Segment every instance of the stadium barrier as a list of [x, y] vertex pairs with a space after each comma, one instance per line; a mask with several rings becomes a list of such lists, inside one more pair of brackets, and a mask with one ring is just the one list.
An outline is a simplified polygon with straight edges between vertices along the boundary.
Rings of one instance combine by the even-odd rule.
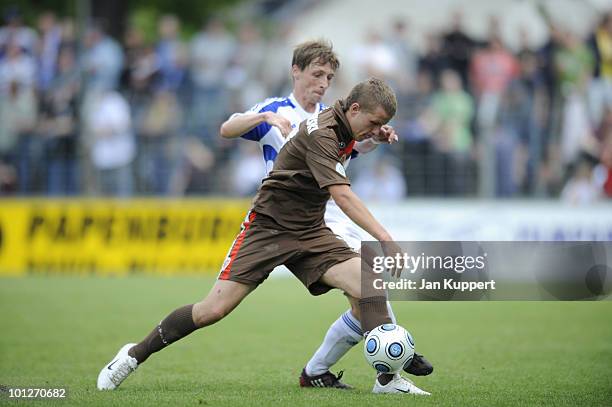
[[[0, 275], [17, 275], [29, 273], [68, 274], [109, 274], [152, 273], [156, 274], [193, 273], [217, 273], [249, 207], [249, 200], [215, 199], [137, 199], [131, 200], [75, 199], [9, 199], [0, 201]], [[389, 230], [396, 240], [405, 241], [518, 241], [525, 240], [558, 241], [587, 240], [612, 241], [612, 205], [605, 204], [579, 209], [550, 201], [411, 200], [399, 203], [373, 203], [368, 205], [374, 214]]]
[[476, 200], [429, 200], [423, 199], [397, 204], [376, 203], [368, 205], [373, 214], [386, 226], [395, 240], [402, 241], [612, 241], [612, 203], [606, 202], [583, 207], [575, 207], [552, 200], [534, 201], [510, 200], [498, 201]]
[[85, 274], [93, 273], [112, 274], [145, 273], [168, 274], [179, 272], [217, 273], [249, 207], [249, 201], [213, 199], [199, 200], [172, 200], [150, 199], [126, 200], [34, 200], [0, 200], [0, 274], [50, 273]]

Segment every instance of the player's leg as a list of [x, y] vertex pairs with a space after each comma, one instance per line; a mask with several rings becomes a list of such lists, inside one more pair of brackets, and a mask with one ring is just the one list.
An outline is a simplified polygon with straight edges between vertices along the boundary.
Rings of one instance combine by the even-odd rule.
[[[433, 366], [422, 355], [415, 353], [414, 356], [409, 365], [405, 366], [404, 371], [410, 374], [420, 376], [431, 374], [433, 371]], [[361, 247], [362, 260], [366, 262], [371, 268], [373, 264], [373, 258], [378, 255], [368, 244]], [[396, 325], [397, 321], [389, 301], [387, 301], [387, 306], [389, 315], [393, 323]]]
[[128, 344], [122, 347], [115, 357], [101, 371], [98, 377], [97, 386], [99, 390], [112, 390], [119, 386], [137, 367], [148, 359], [148, 357], [200, 328], [214, 324], [226, 316], [253, 290], [255, 286], [227, 280], [218, 280], [209, 293], [203, 300], [195, 304], [191, 304], [180, 307], [170, 313], [138, 344]]
[[[344, 389], [351, 389], [352, 387], [340, 381], [343, 371], [337, 377], [329, 371], [329, 367], [335, 363], [350, 349], [361, 340], [362, 336], [360, 329], [350, 321], [356, 321], [349, 310], [330, 326], [322, 343], [302, 371], [300, 378], [300, 387], [332, 387]], [[359, 258], [354, 258], [353, 263], [359, 263]], [[321, 281], [323, 283], [331, 287], [327, 282]], [[358, 290], [356, 284], [353, 290]]]
[[[349, 309], [333, 322], [326, 333], [323, 341], [306, 365], [300, 377], [300, 385], [303, 387], [311, 387], [311, 383], [315, 383], [319, 379], [321, 375], [327, 375], [333, 365], [353, 347], [361, 341], [362, 337], [362, 333], [359, 321]], [[354, 306], [358, 307], [357, 299]]]
[[367, 280], [375, 278], [372, 274], [366, 272], [362, 273], [361, 259], [357, 257], [352, 258], [332, 266], [320, 277], [320, 282], [329, 286], [340, 289], [345, 292], [348, 296], [358, 299], [358, 307], [362, 330], [367, 332], [376, 327], [383, 324], [392, 322], [387, 309], [387, 301], [385, 296], [377, 294], [373, 289], [362, 292], [362, 288], [373, 287], [373, 284], [368, 284]]
[[[307, 242], [302, 250], [312, 254], [313, 258], [302, 263], [293, 273], [300, 278], [313, 294], [324, 292], [332, 287], [340, 288], [349, 296], [354, 298], [352, 309], [342, 314], [329, 328], [322, 343], [304, 369], [300, 378], [300, 385], [309, 387], [311, 383], [319, 383], [318, 387], [329, 387], [320, 385], [319, 377], [336, 379], [328, 369], [356, 344], [362, 339], [361, 325], [358, 318], [354, 317], [360, 310], [359, 302], [361, 278], [361, 262], [356, 253], [358, 247], [351, 250], [347, 247], [347, 238], [351, 234], [337, 228], [331, 233], [326, 227], [313, 232], [312, 241], [317, 243], [311, 247]], [[324, 383], [329, 382], [335, 387], [348, 387], [337, 385], [337, 380], [323, 380]], [[344, 244], [337, 239], [337, 235], [344, 237]], [[358, 237], [355, 244], [361, 244]], [[324, 255], [322, 247], [327, 249]], [[317, 284], [311, 284], [314, 279]]]
[[[363, 333], [360, 320], [358, 299], [347, 295], [350, 304], [350, 308], [341, 314], [330, 326], [324, 337], [323, 341], [306, 365], [300, 381], [301, 386], [308, 381], [308, 378], [324, 374], [334, 365], [352, 348], [360, 342], [363, 337]], [[392, 322], [396, 324], [396, 318], [391, 307], [391, 304], [387, 301], [388, 312]]]
[[149, 335], [131, 349], [128, 354], [136, 359], [139, 365], [145, 361], [152, 354], [188, 335], [197, 329], [211, 325], [221, 320], [233, 310], [254, 288], [254, 286], [227, 280], [218, 280], [205, 298], [198, 303], [186, 305], [175, 310], [166, 317], [153, 329]]
[[101, 370], [98, 380], [98, 389], [115, 389], [123, 380], [152, 354], [188, 335], [197, 329], [217, 322], [229, 313], [256, 287], [265, 280], [275, 266], [282, 263], [287, 255], [293, 251], [291, 247], [285, 247], [271, 255], [262, 249], [279, 237], [269, 232], [269, 228], [264, 219], [258, 218], [254, 212], [249, 212], [238, 235], [229, 251], [220, 273], [219, 278], [207, 296], [200, 303], [185, 305], [175, 310], [160, 322], [140, 343], [125, 345], [111, 362]]
[[[323, 341], [306, 365], [304, 371], [307, 376], [317, 376], [325, 373], [342, 358], [345, 354], [362, 340], [363, 334], [359, 317], [359, 308], [358, 299], [346, 295], [351, 307], [339, 316], [330, 326], [324, 337]], [[395, 324], [395, 317], [389, 303], [387, 303], [389, 315]]]
[[[320, 278], [322, 283], [341, 289], [349, 296], [349, 300], [356, 310], [355, 314], [359, 316], [363, 332], [366, 333], [378, 326], [387, 323], [392, 323], [389, 313], [388, 303], [385, 296], [381, 296], [374, 290], [368, 289], [374, 285], [369, 281], [375, 277], [366, 268], [362, 269], [361, 260], [357, 258], [334, 265]], [[418, 395], [430, 395], [430, 393], [422, 390], [399, 374], [378, 374], [373, 389], [373, 393], [406, 393]]]

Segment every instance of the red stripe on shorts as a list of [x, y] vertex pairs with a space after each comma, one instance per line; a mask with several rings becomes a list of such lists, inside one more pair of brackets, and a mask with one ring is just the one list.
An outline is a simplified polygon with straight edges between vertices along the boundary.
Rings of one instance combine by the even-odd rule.
[[222, 271], [218, 279], [225, 280], [229, 279], [231, 271], [231, 267], [236, 256], [242, 244], [246, 234], [251, 224], [254, 220], [256, 216], [256, 212], [251, 212], [248, 217], [248, 221], [243, 222], [241, 231], [235, 240], [231, 250], [229, 254], [229, 262], [225, 268]]

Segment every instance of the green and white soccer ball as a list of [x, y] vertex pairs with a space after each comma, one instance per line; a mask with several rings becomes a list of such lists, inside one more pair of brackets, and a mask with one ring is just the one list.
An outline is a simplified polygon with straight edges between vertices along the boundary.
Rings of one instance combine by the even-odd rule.
[[401, 371], [405, 365], [410, 363], [414, 355], [414, 351], [415, 347], [413, 339], [409, 332], [399, 325], [393, 324], [383, 324], [371, 330], [365, 339], [364, 344], [364, 351], [365, 357], [369, 364], [380, 373], [396, 373]]

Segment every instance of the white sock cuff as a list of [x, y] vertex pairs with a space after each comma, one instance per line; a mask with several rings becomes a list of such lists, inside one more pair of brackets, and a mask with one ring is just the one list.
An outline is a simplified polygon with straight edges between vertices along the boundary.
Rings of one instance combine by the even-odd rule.
[[363, 336], [363, 333], [360, 322], [353, 316], [350, 309], [341, 315], [341, 318], [344, 323], [349, 329], [351, 336], [356, 340], [361, 340]]

